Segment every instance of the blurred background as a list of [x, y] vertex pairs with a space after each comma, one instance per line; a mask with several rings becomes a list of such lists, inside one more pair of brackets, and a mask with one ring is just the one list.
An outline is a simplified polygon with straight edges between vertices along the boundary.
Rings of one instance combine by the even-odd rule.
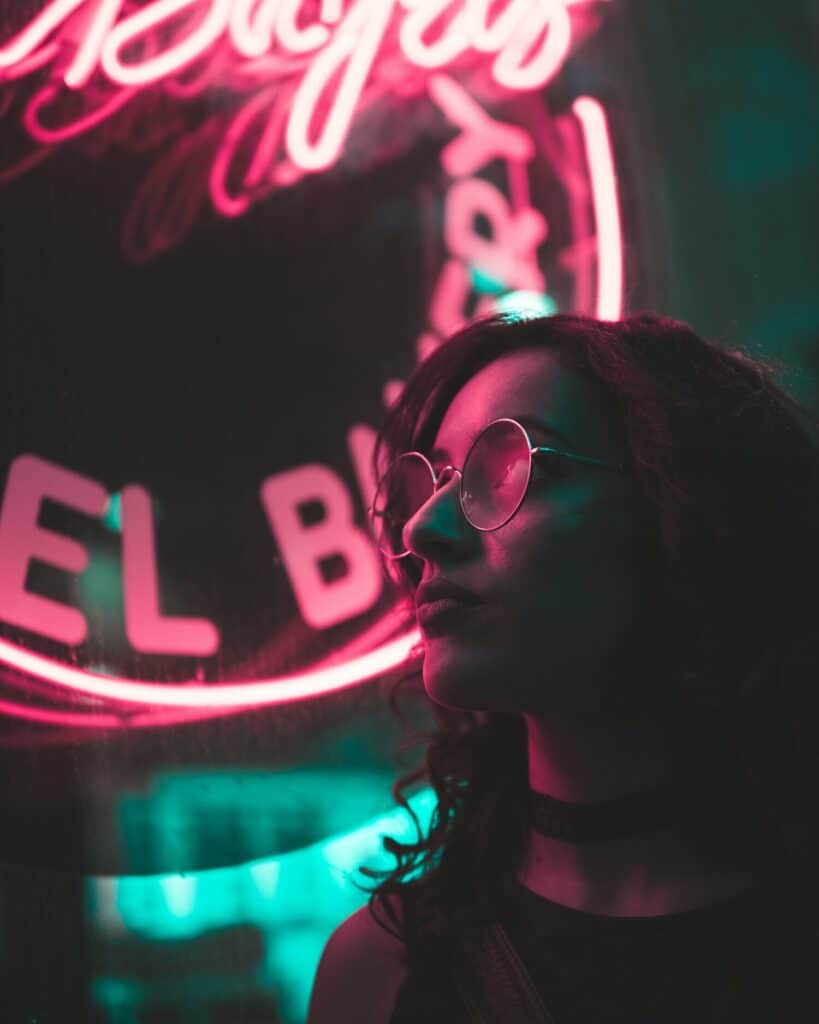
[[[590, 313], [607, 319], [649, 308], [689, 321], [700, 333], [781, 361], [784, 388], [817, 412], [819, 367], [817, 67], [819, 7], [811, 0], [660, 4], [646, 0], [450, 0], [449, 4], [385, 0], [0, 0], [0, 346], [3, 360], [0, 462], [0, 1020], [12, 1022], [303, 1022], [321, 949], [336, 924], [366, 901], [359, 866], [391, 867], [380, 839], [415, 835], [411, 817], [394, 803], [390, 785], [418, 762], [387, 699], [415, 640], [414, 620], [386, 577], [367, 529], [374, 433], [411, 370], [463, 320], [481, 311]], [[416, 680], [402, 698], [408, 726], [429, 727], [430, 709]], [[422, 827], [434, 810], [430, 790], [417, 785], [410, 801]]]

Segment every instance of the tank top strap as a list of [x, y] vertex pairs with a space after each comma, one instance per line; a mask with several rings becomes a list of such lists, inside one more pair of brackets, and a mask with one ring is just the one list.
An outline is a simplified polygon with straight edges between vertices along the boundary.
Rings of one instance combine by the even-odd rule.
[[460, 942], [459, 955], [454, 958], [452, 969], [454, 987], [467, 1012], [470, 1024], [505, 1024], [511, 1020], [525, 1024], [557, 1024], [540, 995], [528, 971], [513, 945], [504, 927], [498, 921], [477, 929]]

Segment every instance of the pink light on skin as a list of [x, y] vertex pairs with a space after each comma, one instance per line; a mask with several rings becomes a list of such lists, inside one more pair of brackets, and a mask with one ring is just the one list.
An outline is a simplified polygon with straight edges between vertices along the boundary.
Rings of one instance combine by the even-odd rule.
[[226, 684], [170, 684], [162, 681], [138, 682], [118, 677], [101, 676], [23, 649], [0, 638], [0, 660], [17, 670], [45, 681], [56, 687], [111, 701], [154, 707], [239, 709], [268, 706], [317, 697], [354, 686], [404, 665], [420, 640], [420, 631], [414, 629], [375, 650], [341, 664], [294, 675], [251, 681], [239, 681]]
[[159, 0], [126, 18], [110, 31], [102, 46], [100, 57], [101, 64], [109, 79], [121, 85], [142, 86], [177, 72], [200, 57], [216, 42], [227, 26], [232, 0], [213, 0], [204, 19], [188, 36], [158, 55], [138, 63], [125, 63], [122, 59], [122, 51], [160, 25], [173, 21], [183, 11], [202, 6], [203, 0]]
[[598, 274], [596, 316], [603, 320], [618, 320], [622, 314], [623, 268], [623, 244], [615, 168], [606, 115], [600, 103], [589, 97], [579, 97], [573, 102], [572, 109], [581, 126], [590, 174], [597, 236]]

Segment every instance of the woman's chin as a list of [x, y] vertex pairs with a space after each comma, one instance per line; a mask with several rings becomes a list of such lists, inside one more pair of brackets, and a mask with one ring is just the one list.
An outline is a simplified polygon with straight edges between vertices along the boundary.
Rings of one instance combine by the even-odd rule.
[[448, 657], [434, 653], [428, 648], [425, 654], [423, 669], [424, 688], [428, 697], [435, 702], [453, 710], [474, 711], [511, 711], [508, 689], [503, 687], [503, 679], [489, 672], [486, 661], [480, 662], [475, 660], [471, 668], [467, 663], [469, 659], [456, 658], [453, 654]]

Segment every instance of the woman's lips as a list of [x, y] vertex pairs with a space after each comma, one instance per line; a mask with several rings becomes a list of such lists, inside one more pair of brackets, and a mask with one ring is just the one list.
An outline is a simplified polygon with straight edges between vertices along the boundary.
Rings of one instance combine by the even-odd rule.
[[436, 635], [447, 631], [457, 626], [475, 612], [478, 606], [449, 598], [442, 598], [419, 605], [417, 612], [417, 620], [419, 625], [427, 634]]

